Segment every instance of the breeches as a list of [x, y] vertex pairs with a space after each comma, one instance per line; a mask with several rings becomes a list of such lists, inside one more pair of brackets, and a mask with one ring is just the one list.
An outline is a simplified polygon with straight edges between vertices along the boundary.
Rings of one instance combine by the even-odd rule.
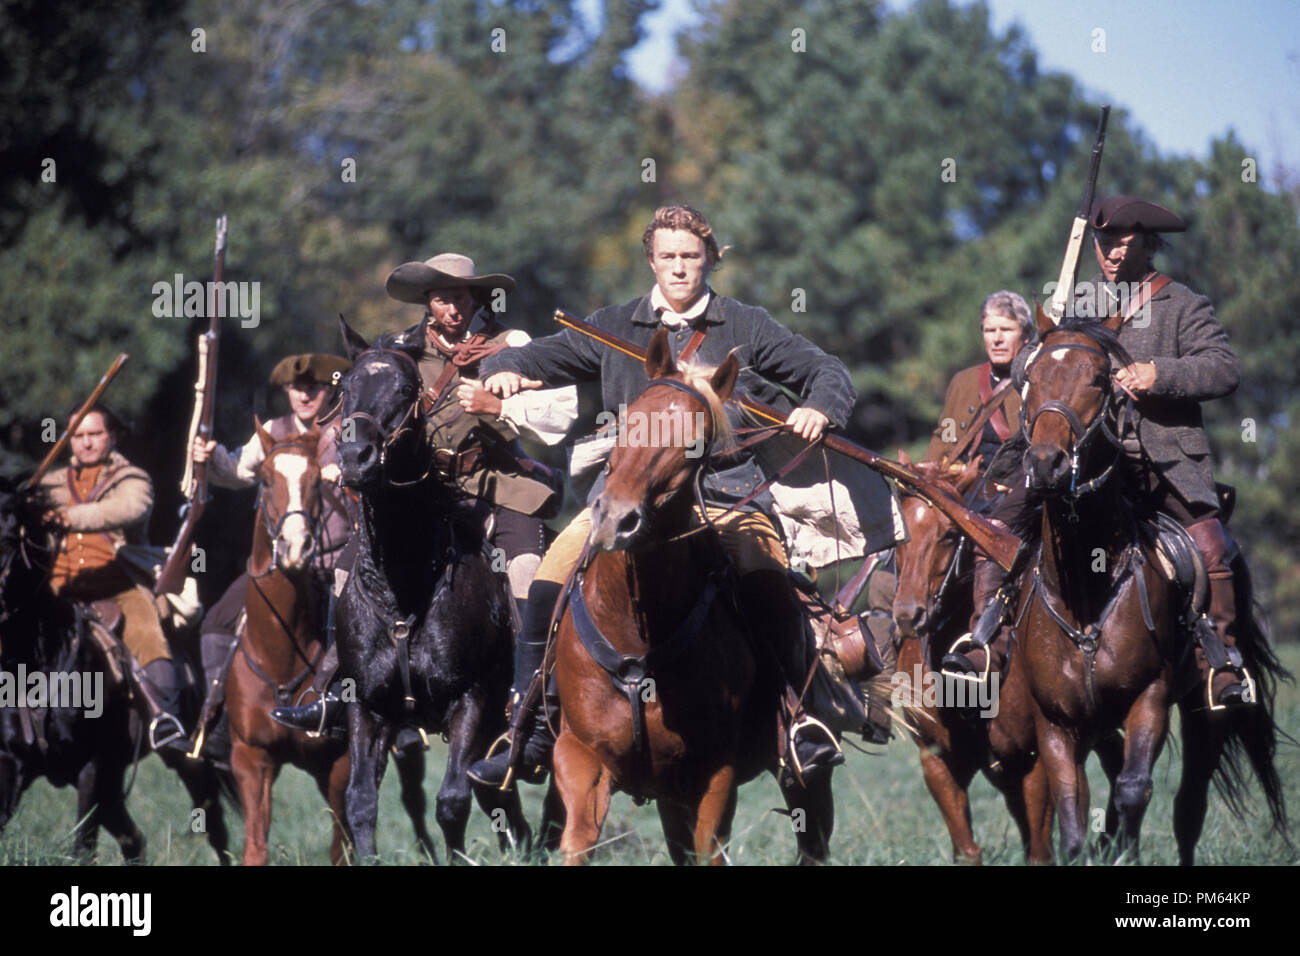
[[[770, 519], [760, 512], [738, 512], [724, 513], [726, 509], [709, 506], [707, 512], [718, 528], [721, 545], [733, 562], [741, 576], [760, 570], [787, 570], [789, 565], [783, 543]], [[536, 580], [562, 584], [566, 581], [577, 563], [591, 530], [590, 508], [584, 508], [559, 535], [546, 553], [536, 574]]]

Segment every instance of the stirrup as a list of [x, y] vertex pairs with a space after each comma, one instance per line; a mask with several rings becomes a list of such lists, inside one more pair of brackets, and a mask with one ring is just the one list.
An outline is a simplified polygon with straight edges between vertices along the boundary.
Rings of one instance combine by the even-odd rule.
[[1245, 667], [1237, 668], [1230, 665], [1218, 668], [1211, 667], [1206, 681], [1208, 707], [1211, 712], [1229, 709], [1227, 705], [1215, 703], [1213, 692], [1213, 679], [1216, 674], [1223, 671], [1231, 671], [1235, 673], [1240, 669], [1242, 692], [1240, 701], [1244, 704], [1254, 704], [1258, 701], [1256, 684]]
[[842, 758], [843, 754], [840, 744], [833, 733], [826, 724], [811, 714], [806, 712], [791, 723], [788, 733], [789, 744], [787, 751], [798, 779], [802, 781], [804, 774], [804, 768], [799, 758], [796, 740], [798, 732], [808, 727], [819, 728], [834, 748], [837, 754]]
[[[182, 726], [175, 716], [167, 712], [163, 711], [153, 717], [148, 728], [148, 733], [151, 749], [155, 751], [176, 741], [186, 737]], [[170, 726], [160, 740], [158, 736], [159, 727], [165, 724]]]
[[986, 683], [991, 671], [992, 654], [989, 646], [980, 648], [973, 639], [970, 631], [956, 639], [944, 657], [958, 653], [958, 648], [968, 645], [973, 648], [982, 649], [985, 653], [985, 665], [982, 673], [959, 673], [941, 668], [940, 672], [942, 676], [967, 681], [978, 684]]
[[[329, 691], [319, 692], [316, 703], [320, 705], [320, 721], [318, 727], [313, 731], [303, 731], [308, 738], [314, 739], [318, 739], [326, 735], [330, 729], [326, 727], [329, 713]], [[336, 702], [342, 703], [341, 699], [336, 699]]]

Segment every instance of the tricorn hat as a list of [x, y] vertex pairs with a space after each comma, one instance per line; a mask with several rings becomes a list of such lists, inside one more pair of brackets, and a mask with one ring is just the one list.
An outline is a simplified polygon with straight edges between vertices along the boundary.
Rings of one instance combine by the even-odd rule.
[[474, 262], [468, 257], [452, 253], [442, 253], [422, 262], [408, 262], [397, 267], [386, 280], [386, 291], [392, 298], [405, 302], [422, 305], [427, 304], [428, 293], [434, 290], [453, 287], [500, 288], [510, 293], [516, 287], [512, 277], [502, 274], [477, 275]]
[[308, 379], [316, 383], [329, 386], [336, 384], [334, 377], [336, 372], [340, 377], [351, 368], [351, 364], [347, 359], [329, 354], [316, 354], [307, 353], [287, 356], [278, 362], [273, 369], [270, 376], [270, 384], [277, 386], [287, 386], [302, 378]]
[[1146, 232], [1152, 233], [1185, 231], [1186, 225], [1180, 217], [1165, 207], [1133, 196], [1117, 195], [1094, 201], [1090, 218], [1090, 224], [1094, 230], [1123, 233]]

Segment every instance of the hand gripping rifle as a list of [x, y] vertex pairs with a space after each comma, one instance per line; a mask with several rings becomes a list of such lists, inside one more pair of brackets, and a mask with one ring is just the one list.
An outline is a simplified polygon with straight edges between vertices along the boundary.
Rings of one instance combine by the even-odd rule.
[[[952, 521], [982, 550], [1003, 569], [1009, 569], [1020, 545], [1019, 539], [965, 508], [963, 504], [899, 463], [882, 457], [837, 435], [825, 433], [821, 440], [826, 448], [870, 468], [911, 488]], [[644, 361], [645, 351], [634, 344], [557, 308], [553, 317], [559, 324], [592, 338], [631, 357]], [[731, 400], [756, 417], [775, 424], [783, 424], [786, 419], [778, 410], [751, 398], [734, 396]]]
[[1055, 325], [1059, 324], [1073, 291], [1083, 240], [1090, 219], [1110, 108], [1108, 104], [1102, 108], [1091, 156], [1089, 172], [1081, 205], [1073, 221], [1066, 251], [1057, 283], [1045, 314], [1040, 303], [1038, 309], [1040, 320], [1044, 315]]
[[180, 488], [187, 499], [181, 510], [182, 523], [167, 560], [158, 576], [154, 594], [180, 593], [189, 569], [191, 540], [205, 508], [208, 495], [207, 462], [195, 463], [192, 457], [194, 438], [201, 437], [205, 442], [211, 438], [214, 412], [219, 331], [219, 318], [216, 300], [223, 277], [227, 230], [227, 219], [224, 215], [216, 220], [214, 260], [214, 279], [208, 298], [210, 324], [208, 331], [198, 337], [198, 370], [195, 385], [195, 402], [185, 448], [186, 465]]
[[26, 490], [36, 485], [60, 455], [69, 442], [71, 437], [82, 421], [103, 395], [108, 386], [120, 371], [128, 359], [127, 353], [120, 353], [88, 398], [72, 417], [67, 428], [39, 465], [35, 472], [20, 485], [20, 490]]

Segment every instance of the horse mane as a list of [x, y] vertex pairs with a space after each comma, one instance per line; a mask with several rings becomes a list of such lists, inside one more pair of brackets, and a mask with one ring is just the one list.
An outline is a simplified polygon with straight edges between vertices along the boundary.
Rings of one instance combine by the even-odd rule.
[[735, 442], [734, 428], [725, 412], [724, 404], [713, 388], [711, 380], [717, 366], [704, 365], [689, 360], [677, 366], [686, 384], [697, 390], [706, 399], [713, 422], [713, 446], [721, 448], [730, 448]]
[[1058, 332], [1071, 332], [1083, 335], [1090, 339], [1116, 363], [1121, 367], [1134, 364], [1134, 359], [1119, 342], [1118, 334], [1102, 323], [1094, 319], [1075, 316], [1067, 316], [1061, 320], [1060, 325], [1041, 336], [1044, 344], [1049, 337]]

